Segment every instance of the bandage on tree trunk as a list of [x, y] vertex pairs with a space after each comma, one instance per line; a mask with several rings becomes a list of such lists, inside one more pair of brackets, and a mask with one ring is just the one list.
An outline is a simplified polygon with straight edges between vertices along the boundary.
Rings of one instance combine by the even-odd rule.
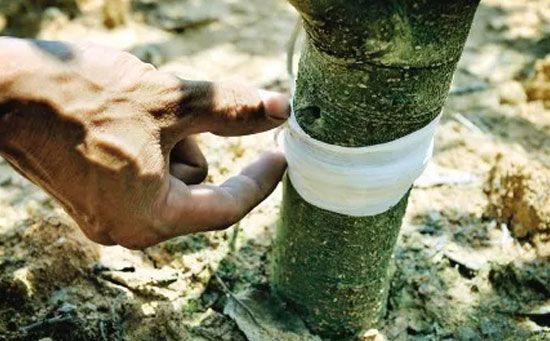
[[[432, 121], [440, 112], [446, 99], [454, 71], [463, 49], [479, 0], [289, 0], [302, 16], [307, 38], [302, 54], [293, 104], [297, 121], [308, 135], [323, 142], [348, 147], [361, 147], [391, 141], [420, 129]], [[313, 331], [331, 340], [352, 339], [365, 329], [376, 327], [385, 310], [393, 251], [407, 205], [408, 194], [395, 206], [376, 216], [352, 217], [317, 208], [301, 198], [285, 175], [281, 220], [275, 236], [272, 270], [272, 286], [275, 292], [297, 310]]]

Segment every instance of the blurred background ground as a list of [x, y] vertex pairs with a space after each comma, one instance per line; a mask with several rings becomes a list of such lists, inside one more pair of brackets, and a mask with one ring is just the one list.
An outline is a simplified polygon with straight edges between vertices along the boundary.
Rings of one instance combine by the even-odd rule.
[[[432, 165], [413, 191], [395, 257], [396, 264], [387, 312], [380, 333], [390, 340], [550, 340], [550, 4], [545, 0], [483, 0], [456, 76], [437, 139], [436, 153]], [[223, 313], [228, 288], [235, 294], [251, 287], [267, 285], [272, 236], [278, 217], [281, 189], [239, 223], [226, 231], [182, 237], [143, 251], [131, 251], [116, 247], [101, 247], [88, 241], [55, 203], [0, 161], [0, 340], [247, 340], [234, 322]], [[286, 44], [297, 18], [293, 10], [284, 0], [0, 0], [0, 31], [6, 35], [74, 41], [88, 40], [129, 51], [162, 69], [190, 79], [235, 80], [278, 91], [288, 91], [285, 63]], [[206, 134], [199, 139], [211, 165], [208, 182], [218, 183], [236, 172], [264, 149], [275, 148], [273, 132], [248, 137], [221, 138]], [[375, 340], [373, 331], [364, 340]]]

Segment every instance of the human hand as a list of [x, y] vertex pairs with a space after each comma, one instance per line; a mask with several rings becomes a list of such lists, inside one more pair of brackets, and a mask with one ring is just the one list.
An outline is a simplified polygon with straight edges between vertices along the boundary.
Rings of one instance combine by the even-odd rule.
[[91, 44], [70, 45], [57, 42], [26, 41], [0, 37], [0, 139], [0, 154], [20, 172], [57, 199], [91, 240], [106, 245], [118, 244], [133, 249], [148, 247], [173, 237], [190, 233], [226, 228], [239, 220], [273, 191], [286, 168], [284, 157], [277, 153], [266, 153], [236, 176], [217, 186], [201, 184], [207, 173], [207, 162], [191, 135], [204, 132], [225, 136], [247, 135], [274, 128], [285, 121], [289, 113], [288, 97], [235, 84], [184, 81], [159, 71], [129, 54]]

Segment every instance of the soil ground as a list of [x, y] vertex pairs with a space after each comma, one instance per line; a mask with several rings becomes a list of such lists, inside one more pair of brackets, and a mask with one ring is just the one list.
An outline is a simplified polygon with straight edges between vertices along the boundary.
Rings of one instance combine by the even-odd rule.
[[[436, 151], [431, 168], [413, 190], [395, 256], [395, 268], [386, 315], [378, 334], [370, 332], [365, 341], [383, 337], [389, 340], [550, 340], [550, 5], [547, 0], [483, 0], [457, 73], [436, 140]], [[181, 237], [143, 251], [131, 251], [118, 247], [102, 247], [87, 241], [56, 203], [0, 161], [0, 340], [247, 340], [236, 324], [223, 311], [228, 290], [237, 293], [251, 287], [266, 286], [272, 238], [281, 198], [281, 188], [238, 224], [225, 231]], [[186, 78], [241, 81], [273, 90], [288, 91], [285, 63], [286, 44], [296, 21], [295, 11], [283, 0], [133, 0], [62, 0], [22, 1], [0, 0], [0, 29], [5, 34], [72, 41], [89, 40], [127, 50], [162, 69]], [[221, 138], [205, 134], [199, 139], [212, 167], [207, 181], [217, 183], [232, 175], [264, 149], [275, 148], [274, 132], [239, 138]]]

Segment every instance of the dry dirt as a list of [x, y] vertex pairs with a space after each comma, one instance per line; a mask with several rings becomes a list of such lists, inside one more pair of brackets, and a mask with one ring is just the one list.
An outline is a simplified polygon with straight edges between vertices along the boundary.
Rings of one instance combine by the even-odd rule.
[[[395, 256], [396, 264], [387, 313], [379, 332], [370, 331], [366, 340], [385, 338], [389, 340], [550, 340], [550, 56], [550, 6], [547, 0], [483, 0], [456, 76], [436, 140], [437, 145], [432, 167], [413, 191]], [[272, 237], [281, 198], [280, 187], [270, 198], [238, 224], [226, 231], [182, 237], [143, 251], [98, 246], [86, 240], [55, 202], [0, 162], [0, 340], [247, 340], [234, 322], [223, 313], [228, 289], [235, 293], [266, 284]], [[189, 79], [236, 80], [275, 90], [288, 91], [285, 64], [286, 45], [297, 16], [284, 0], [133, 0], [58, 0], [24, 1], [0, 0], [0, 29], [5, 34], [74, 41], [85, 39], [127, 50], [165, 70]], [[199, 137], [212, 168], [208, 180], [216, 184], [236, 172], [264, 149], [275, 148], [273, 132], [240, 138]]]

